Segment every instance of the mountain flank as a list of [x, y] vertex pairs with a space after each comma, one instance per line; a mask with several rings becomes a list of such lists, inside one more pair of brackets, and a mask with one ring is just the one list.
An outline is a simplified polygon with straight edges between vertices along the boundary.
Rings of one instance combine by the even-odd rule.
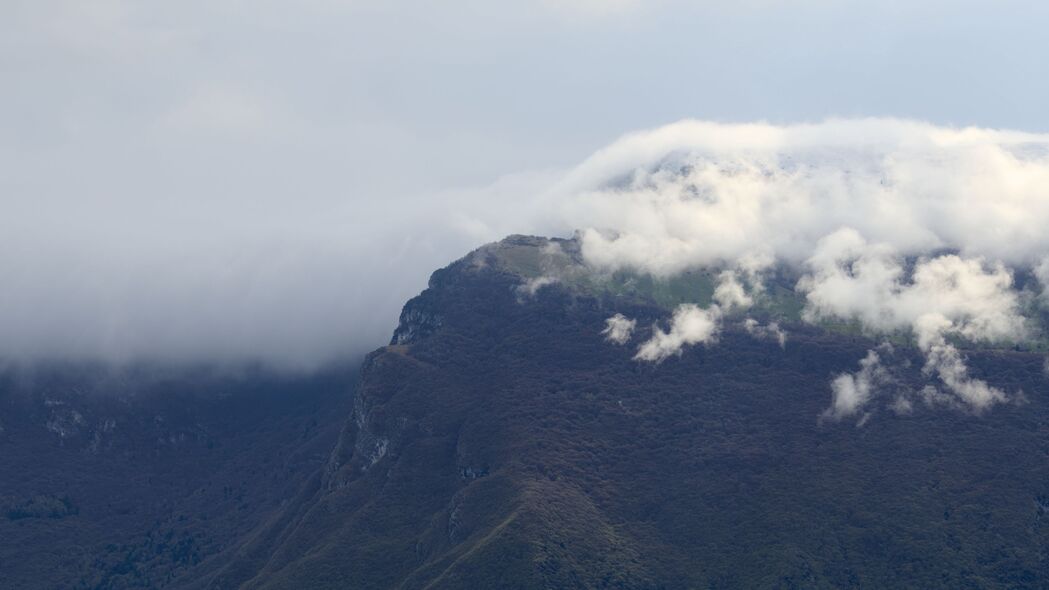
[[[4, 382], [0, 464], [6, 511], [0, 520], [0, 571], [10, 588], [360, 589], [587, 588], [659, 589], [812, 588], [1049, 588], [1049, 408], [1043, 355], [1032, 348], [969, 347], [964, 350], [971, 373], [1019, 396], [981, 412], [929, 403], [906, 408], [873, 404], [861, 420], [826, 420], [832, 378], [855, 370], [872, 348], [893, 362], [888, 387], [919, 392], [930, 383], [920, 351], [902, 341], [888, 343], [847, 326], [804, 323], [790, 270], [775, 270], [766, 291], [746, 315], [727, 313], [717, 338], [656, 363], [635, 361], [637, 349], [684, 302], [710, 303], [716, 270], [700, 270], [667, 280], [627, 273], [587, 274], [577, 241], [515, 236], [480, 249], [432, 275], [428, 288], [406, 304], [390, 344], [373, 351], [359, 366], [292, 380], [263, 372], [233, 381], [186, 374], [131, 397], [109, 382], [96, 380], [98, 392], [70, 392], [87, 377], [74, 370], [45, 383]], [[606, 321], [617, 313], [637, 320], [636, 329], [621, 346], [606, 339]], [[777, 321], [788, 336], [784, 344], [748, 329], [748, 321]]]
[[[573, 269], [580, 263], [575, 241], [516, 237], [485, 247], [433, 275], [427, 290], [406, 305], [391, 345], [373, 352], [365, 361], [350, 417], [317, 485], [203, 588], [880, 588], [884, 587], [1024, 588], [1049, 586], [1049, 436], [1042, 355], [1018, 350], [974, 349], [967, 351], [971, 371], [1012, 391], [1023, 391], [1024, 399], [979, 415], [959, 409], [917, 406], [906, 412], [877, 407], [863, 423], [823, 421], [832, 377], [851, 370], [878, 341], [852, 331], [809, 325], [778, 315], [790, 336], [785, 347], [747, 332], [742, 318], [729, 317], [716, 344], [691, 348], [659, 364], [636, 362], [632, 355], [653, 324], [665, 322], [678, 285], [612, 277], [614, 288], [596, 288]], [[894, 387], [921, 389], [927, 381], [918, 350], [896, 346]], [[638, 319], [638, 334], [628, 346], [614, 346], [601, 333], [614, 312]], [[794, 298], [787, 280], [773, 287], [765, 317]], [[698, 272], [682, 280], [701, 286], [711, 275]], [[536, 288], [536, 277], [555, 277]]]

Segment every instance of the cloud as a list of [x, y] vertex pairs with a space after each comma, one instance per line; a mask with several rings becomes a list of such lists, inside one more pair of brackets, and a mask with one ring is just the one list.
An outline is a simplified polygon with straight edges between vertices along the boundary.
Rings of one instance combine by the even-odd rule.
[[[896, 351], [890, 344], [884, 343], [876, 349], [868, 351], [857, 372], [840, 374], [831, 380], [832, 404], [820, 417], [836, 421], [862, 414], [864, 421], [872, 413], [868, 410], [876, 399], [892, 396], [892, 401], [886, 407], [898, 415], [912, 414], [915, 401], [924, 402], [928, 407], [944, 406], [979, 414], [987, 410], [995, 404], [1010, 401], [1010, 397], [1004, 391], [970, 375], [959, 350], [939, 336], [935, 336], [929, 341], [923, 341], [921, 349], [926, 359], [921, 373], [928, 379], [936, 379], [940, 386], [927, 382], [918, 392], [905, 387], [897, 375], [909, 367], [909, 363], [896, 358]], [[1018, 394], [1015, 399], [1019, 401], [1023, 397]]]
[[906, 395], [898, 395], [890, 406], [890, 409], [899, 416], [903, 416], [910, 415], [913, 411], [913, 403]]
[[673, 315], [670, 332], [665, 332], [657, 326], [653, 326], [651, 338], [640, 346], [634, 358], [641, 361], [660, 362], [674, 355], [680, 355], [684, 347], [702, 343], [710, 343], [715, 341], [721, 327], [721, 310], [716, 304], [705, 310], [693, 304], [684, 304], [677, 307]]
[[876, 395], [878, 388], [882, 387], [891, 381], [890, 373], [882, 366], [880, 355], [874, 350], [869, 350], [865, 358], [860, 361], [860, 370], [854, 373], [844, 373], [839, 375], [831, 381], [832, 399], [832, 405], [822, 414], [823, 418], [837, 421], [858, 414]]
[[527, 280], [516, 288], [518, 295], [524, 297], [535, 297], [539, 290], [551, 285], [558, 283], [559, 281], [556, 277], [546, 276], [533, 277]]
[[[333, 144], [288, 168], [282, 164], [315, 129], [293, 100], [271, 98], [261, 85], [231, 83], [190, 92], [188, 102], [166, 103], [152, 123], [175, 111], [185, 128], [245, 132], [252, 141], [218, 147], [182, 131], [155, 144], [133, 142], [103, 151], [75, 148], [57, 175], [35, 149], [10, 150], [12, 175], [4, 184], [0, 273], [6, 280], [0, 296], [0, 357], [89, 356], [107, 358], [246, 359], [306, 365], [381, 345], [394, 325], [399, 304], [423, 287], [428, 273], [481, 243], [516, 232], [566, 236], [579, 228], [585, 262], [597, 273], [626, 267], [663, 276], [703, 266], [718, 268], [717, 313], [745, 308], [762, 294], [762, 275], [778, 263], [803, 268], [809, 318], [848, 317], [874, 331], [903, 330], [918, 334], [918, 318], [934, 313], [948, 322], [931, 334], [979, 340], [1011, 340], [1026, 330], [1010, 268], [1044, 260], [1049, 249], [1049, 136], [971, 128], [956, 129], [893, 119], [836, 120], [806, 125], [733, 124], [687, 121], [623, 137], [571, 169], [507, 175], [488, 185], [421, 191], [400, 198], [348, 184], [331, 175], [352, 159]], [[673, 328], [645, 344], [638, 358], [663, 359], [691, 343], [710, 341]], [[377, 183], [396, 194], [419, 158], [391, 159], [397, 165]], [[295, 133], [252, 133], [275, 112], [293, 111]], [[226, 110], [242, 114], [220, 127]], [[716, 326], [714, 309], [698, 310]]]
[[1049, 218], [1049, 199], [1044, 198], [1049, 181], [1049, 136], [982, 129], [951, 129], [915, 122], [886, 119], [832, 120], [821, 124], [781, 126], [762, 124], [733, 125], [688, 121], [628, 136], [594, 155], [569, 176], [560, 190], [578, 197], [565, 204], [566, 215], [584, 229], [584, 253], [596, 267], [635, 268], [665, 276], [702, 265], [732, 266], [753, 253], [755, 243], [778, 261], [802, 262], [810, 257], [821, 240], [845, 226], [861, 236], [905, 256], [953, 247], [964, 257], [984, 257], [1012, 264], [1027, 264], [1049, 249], [1049, 237], [1040, 229]]
[[[970, 375], [962, 355], [949, 338], [992, 344], [1024, 341], [1031, 333], [1031, 322], [1023, 315], [1024, 295], [1015, 288], [1011, 266], [1032, 267], [1044, 290], [1049, 281], [1049, 236], [1040, 230], [1049, 220], [1049, 136], [979, 129], [954, 129], [898, 120], [842, 120], [813, 125], [727, 125], [688, 121], [627, 137], [600, 152], [575, 170], [560, 189], [577, 198], [567, 200], [566, 210], [591, 224], [581, 232], [584, 258], [597, 270], [632, 269], [662, 277], [697, 268], [720, 268], [712, 299], [725, 311], [750, 308], [762, 288], [762, 272], [774, 264], [793, 266], [804, 273], [796, 288], [805, 300], [805, 321], [854, 320], [871, 335], [898, 333], [912, 336], [925, 358], [924, 373], [945, 388], [925, 390], [924, 400], [981, 411], [1010, 398], [1004, 391]], [[858, 373], [841, 375], [832, 381], [833, 406], [824, 417], [839, 419], [866, 405], [887, 374], [872, 351]], [[659, 361], [692, 342], [674, 336], [658, 331], [639, 358]], [[769, 337], [782, 331], [748, 319], [743, 327], [756, 337]], [[893, 407], [899, 414], [911, 411], [912, 401], [899, 395]]]
[[725, 270], [719, 274], [715, 290], [713, 294], [713, 298], [720, 306], [726, 310], [730, 310], [734, 308], [746, 309], [753, 305], [753, 298], [747, 294], [743, 285], [739, 280], [736, 271], [732, 270]]
[[940, 333], [923, 342], [922, 348], [926, 355], [926, 363], [923, 370], [926, 374], [937, 376], [949, 391], [976, 413], [983, 412], [994, 404], [1007, 401], [1007, 396], [1001, 389], [990, 386], [984, 381], [970, 377], [965, 363], [956, 347], [946, 342]]
[[746, 318], [744, 321], [744, 329], [752, 336], [760, 340], [772, 340], [778, 343], [781, 348], [785, 348], [787, 340], [787, 333], [781, 328], [777, 322], [769, 322], [767, 325], [763, 326], [756, 320], [752, 318]]
[[822, 240], [807, 264], [813, 271], [799, 282], [799, 289], [806, 295], [807, 305], [804, 317], [811, 321], [827, 318], [856, 319], [867, 330], [880, 334], [905, 329], [913, 333], [918, 347], [926, 356], [925, 374], [936, 377], [966, 406], [977, 412], [1008, 399], [1004, 392], [968, 375], [968, 370], [957, 348], [945, 340], [950, 334], [974, 341], [1009, 342], [1023, 341], [1027, 334], [1027, 321], [1021, 313], [1019, 294], [1014, 290], [1012, 274], [1000, 263], [988, 264], [981, 258], [965, 259], [955, 255], [944, 255], [916, 261], [909, 277], [902, 261], [887, 244], [868, 244], [855, 230], [843, 229]]
[[606, 327], [601, 333], [606, 336], [606, 340], [615, 344], [620, 345], [626, 344], [629, 341], [636, 326], [636, 320], [630, 319], [618, 313], [606, 320]]
[[[0, 62], [6, 84], [0, 96], [0, 357], [91, 356], [117, 360], [142, 356], [179, 360], [246, 359], [310, 364], [370, 349], [387, 341], [402, 302], [424, 288], [430, 272], [486, 241], [516, 232], [568, 236], [575, 228], [615, 229], [639, 250], [620, 257], [597, 241], [587, 243], [593, 261], [632, 262], [664, 272], [723, 256], [735, 260], [755, 250], [804, 261], [819, 238], [847, 224], [876, 244], [909, 232], [916, 248], [1000, 229], [1002, 236], [972, 241], [973, 248], [1015, 239], [1023, 251], [1044, 232], [1045, 207], [1021, 197], [1042, 183], [1041, 137], [882, 119], [793, 125], [686, 122], [628, 136], [572, 167], [621, 132], [700, 113], [721, 121], [817, 121], [830, 114], [881, 113], [1001, 126], [1042, 127], [1049, 85], [1044, 76], [1015, 76], [1041, 67], [1041, 54], [1010, 43], [1040, 37], [1047, 19], [1030, 6], [951, 6], [951, 18], [932, 18], [943, 6], [911, 2], [882, 3], [614, 1], [445, 2], [277, 1], [12, 0], [0, 3]], [[675, 161], [691, 166], [688, 180], [674, 178]], [[997, 43], [1007, 20], [1009, 43]]]
[[1043, 303], [1049, 303], [1049, 254], [1047, 256], [1038, 261], [1032, 270], [1041, 287], [1041, 291], [1040, 295]]
[[953, 254], [917, 259], [909, 276], [904, 261], [888, 244], [868, 244], [854, 229], [842, 229], [821, 240], [806, 266], [812, 271], [799, 281], [798, 288], [806, 297], [805, 318], [813, 321], [826, 317], [857, 319], [866, 327], [876, 331], [889, 331], [904, 328], [913, 329], [919, 341], [944, 333], [953, 333], [972, 340], [997, 342], [1022, 340], [1026, 335], [1026, 322], [1021, 312], [1019, 293], [1013, 289], [1013, 274], [1000, 262], [989, 263], [982, 258], [963, 258]]

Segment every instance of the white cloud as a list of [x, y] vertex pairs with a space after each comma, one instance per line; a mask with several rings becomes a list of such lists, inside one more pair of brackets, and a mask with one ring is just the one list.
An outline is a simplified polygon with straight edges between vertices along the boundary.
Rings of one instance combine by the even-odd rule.
[[890, 406], [890, 408], [896, 415], [903, 416], [910, 415], [913, 411], [913, 402], [907, 397], [903, 395], [898, 395]]
[[842, 229], [821, 240], [807, 265], [812, 271], [799, 282], [798, 288], [806, 297], [805, 318], [811, 321], [829, 317], [856, 319], [869, 329], [880, 332], [911, 328], [919, 340], [943, 333], [953, 333], [970, 339], [996, 342], [1021, 340], [1026, 336], [1025, 320], [1021, 313], [1019, 295], [1013, 288], [1012, 273], [1000, 263], [988, 263], [981, 258], [962, 258], [956, 255], [944, 255], [929, 259], [918, 259], [909, 278], [903, 260], [886, 244], [868, 244], [854, 229]]
[[962, 402], [977, 413], [984, 411], [994, 404], [1007, 401], [1007, 395], [1000, 389], [989, 385], [984, 381], [970, 377], [965, 363], [956, 347], [946, 342], [942, 335], [938, 334], [930, 339], [923, 342], [921, 347], [926, 354], [926, 363], [922, 371], [929, 375], [935, 374], [950, 391]]
[[[409, 2], [230, 0], [8, 0], [0, 3], [0, 65], [5, 83], [0, 98], [0, 277], [0, 356], [81, 355], [318, 360], [370, 349], [386, 341], [402, 302], [425, 286], [428, 273], [481, 243], [515, 232], [569, 236], [574, 228], [613, 228], [641, 250], [619, 258], [666, 272], [721, 256], [734, 260], [764, 243], [777, 260], [807, 258], [815, 241], [844, 224], [856, 228], [871, 241], [921, 246], [951, 241], [994, 260], [986, 245], [1014, 242], [1024, 251], [1044, 233], [1045, 207], [1023, 196], [1044, 185], [1038, 136], [946, 129], [888, 119], [791, 126], [682, 123], [624, 138], [560, 180], [550, 178], [622, 132], [698, 113], [724, 121], [814, 121], [833, 113], [886, 113], [997, 125], [1044, 126], [1046, 77], [1011, 75], [1041, 68], [1042, 52], [994, 42], [1008, 20], [1009, 40], [1040, 39], [1047, 20], [1028, 6], [951, 6], [951, 18], [928, 18], [944, 7], [894, 1], [890, 11], [882, 3], [637, 1]], [[664, 159], [694, 164], [687, 182], [652, 169]], [[618, 193], [608, 181], [625, 178], [649, 188]], [[591, 242], [592, 261], [618, 258]], [[1009, 69], [986, 50], [1008, 48]], [[536, 170], [547, 171], [541, 182], [522, 181]], [[965, 39], [944, 52], [943, 39]], [[900, 41], [884, 52], [883, 39]]]
[[[597, 269], [631, 268], [665, 277], [692, 268], [721, 268], [712, 298], [725, 310], [749, 308], [762, 287], [761, 272], [776, 262], [807, 269], [797, 287], [807, 300], [803, 318], [813, 323], [826, 319], [856, 320], [869, 334], [910, 333], [926, 359], [924, 372], [943, 386], [923, 396], [980, 412], [1009, 398], [1004, 391], [970, 375], [961, 353], [949, 338], [995, 343], [1024, 341], [1030, 332], [1009, 265], [1032, 265], [1042, 285], [1049, 284], [1049, 234], [1041, 230], [1049, 224], [1049, 136], [981, 129], [949, 129], [910, 121], [868, 119], [831, 121], [813, 125], [729, 125], [689, 121], [626, 137], [598, 153], [568, 176], [562, 186], [567, 217], [580, 220], [584, 258]], [[838, 376], [832, 384], [834, 403], [828, 417], [852, 414], [869, 401], [881, 375], [875, 354], [858, 374]], [[659, 331], [644, 356], [661, 360], [685, 346]], [[743, 326], [752, 334], [767, 337], [774, 332], [752, 320]], [[911, 400], [902, 398], [893, 406], [903, 413]], [[763, 245], [756, 264], [754, 243]]]
[[[60, 166], [27, 150], [8, 149], [16, 179], [6, 184], [0, 229], [11, 246], [0, 253], [0, 272], [4, 277], [0, 355], [178, 356], [190, 354], [273, 359], [301, 355], [316, 359], [342, 354], [348, 341], [363, 349], [383, 342], [401, 302], [421, 287], [428, 272], [480, 243], [514, 233], [565, 235], [580, 227], [584, 259], [597, 271], [631, 267], [663, 276], [711, 264], [730, 271], [717, 285], [720, 311], [747, 307], [762, 293], [761, 274], [775, 263], [809, 264], [810, 278], [803, 284], [811, 317], [852, 316], [872, 330], [915, 330], [918, 318], [933, 312], [950, 323], [937, 334], [994, 340], [1020, 338], [1024, 328], [1008, 266], [1043, 260], [1049, 250], [1049, 136], [981, 129], [953, 129], [894, 119], [861, 119], [805, 125], [727, 124], [687, 121], [622, 138], [570, 171], [511, 175], [483, 188], [421, 192], [413, 197], [361, 200], [368, 192], [350, 182], [361, 165], [326, 142], [289, 169], [270, 160], [272, 149], [291, 157], [302, 143], [245, 145], [243, 150], [219, 149], [192, 133], [170, 133], [153, 145], [128, 141], [117, 149], [79, 149]], [[195, 85], [171, 119], [188, 129], [250, 132], [260, 126], [273, 131], [285, 112], [302, 115], [295, 103], [273, 100], [264, 85], [231, 83]], [[400, 183], [424, 158], [397, 154], [382, 183]], [[666, 358], [658, 350], [679, 350], [668, 333], [665, 346], [650, 345], [643, 356]], [[397, 146], [412, 140], [409, 134], [373, 136]], [[959, 254], [920, 258], [934, 248], [955, 248]], [[158, 317], [181, 318], [166, 326]], [[434, 150], [434, 158], [458, 150]]]
[[882, 387], [892, 379], [881, 363], [881, 358], [875, 350], [870, 350], [865, 358], [860, 361], [860, 370], [855, 373], [844, 373], [838, 376], [831, 382], [832, 396], [832, 404], [822, 415], [825, 419], [838, 420], [858, 414], [875, 396], [879, 387]]
[[1049, 219], [1049, 136], [979, 129], [950, 129], [914, 122], [887, 119], [834, 120], [814, 125], [777, 126], [762, 124], [732, 125], [687, 121], [626, 137], [594, 155], [567, 178], [560, 190], [575, 197], [564, 205], [565, 214], [581, 227], [594, 228], [583, 233], [586, 258], [596, 266], [611, 268], [633, 267], [664, 276], [699, 266], [717, 264], [732, 267], [761, 243], [776, 260], [800, 262], [810, 257], [820, 240], [845, 226], [901, 255], [919, 254], [937, 248], [958, 248], [963, 255], [1025, 264], [1049, 249], [1049, 235], [1040, 230]]
[[735, 270], [725, 270], [719, 274], [717, 283], [713, 295], [713, 299], [723, 308], [728, 312], [734, 308], [746, 309], [753, 305], [753, 298], [747, 294], [745, 288], [738, 278]]
[[549, 276], [541, 276], [528, 279], [516, 288], [517, 292], [520, 296], [533, 297], [542, 289], [559, 282], [557, 278]]
[[1026, 321], [1021, 312], [1019, 295], [1013, 288], [1012, 274], [1000, 263], [987, 264], [980, 258], [963, 259], [955, 254], [917, 260], [909, 279], [902, 262], [887, 244], [869, 245], [853, 230], [841, 230], [822, 240], [807, 265], [813, 270], [798, 285], [807, 298], [805, 317], [811, 321], [833, 317], [859, 320], [866, 329], [878, 333], [907, 329], [915, 335], [917, 347], [926, 355], [925, 374], [939, 378], [946, 388], [971, 409], [978, 412], [1007, 399], [1005, 393], [981, 380], [971, 378], [959, 351], [945, 340], [947, 335], [957, 335], [974, 341], [1007, 342], [1021, 341], [1027, 336]]
[[636, 326], [636, 320], [630, 319], [618, 313], [606, 320], [606, 327], [601, 333], [606, 336], [606, 340], [615, 344], [620, 345], [626, 344], [630, 339]]
[[[978, 341], [1018, 341], [1025, 338], [1027, 331], [1017, 292], [1012, 289], [1012, 275], [1001, 263], [987, 264], [980, 258], [963, 259], [955, 254], [917, 260], [909, 278], [903, 262], [887, 244], [868, 244], [855, 230], [843, 229], [822, 240], [807, 264], [813, 271], [798, 284], [807, 299], [805, 317], [811, 321], [833, 317], [859, 320], [865, 329], [877, 333], [906, 329], [914, 334], [918, 347], [926, 356], [925, 374], [939, 378], [946, 388], [971, 409], [978, 412], [1006, 399], [1004, 392], [968, 375], [968, 371], [958, 350], [946, 341], [946, 335], [955, 335]], [[841, 384], [838, 379], [832, 385], [836, 398]]]
[[756, 320], [752, 318], [746, 318], [744, 321], [744, 328], [751, 336], [760, 340], [772, 340], [778, 343], [781, 348], [785, 348], [787, 340], [787, 333], [781, 328], [777, 322], [769, 322], [767, 325], [763, 326]]
[[691, 304], [684, 304], [677, 307], [673, 315], [670, 332], [665, 332], [657, 326], [653, 326], [651, 338], [640, 346], [634, 359], [659, 363], [673, 355], [680, 355], [684, 347], [701, 343], [712, 343], [716, 338], [721, 328], [721, 310], [715, 305], [707, 309], [703, 309]]
[[1049, 302], [1049, 254], [1040, 260], [1033, 268], [1035, 276], [1041, 286], [1041, 297], [1044, 302]]

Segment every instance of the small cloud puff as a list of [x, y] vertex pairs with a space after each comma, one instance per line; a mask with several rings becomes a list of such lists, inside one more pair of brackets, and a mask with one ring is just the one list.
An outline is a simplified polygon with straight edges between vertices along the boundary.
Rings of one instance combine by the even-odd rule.
[[763, 327], [757, 320], [748, 317], [744, 322], [744, 329], [753, 337], [760, 340], [772, 340], [777, 342], [781, 348], [785, 348], [787, 339], [787, 333], [781, 328], [777, 322], [771, 322]]
[[605, 335], [606, 340], [618, 345], [626, 344], [629, 341], [636, 326], [636, 320], [630, 319], [619, 313], [618, 313], [606, 320], [606, 327], [601, 333]]
[[883, 367], [878, 351], [869, 350], [865, 358], [860, 361], [860, 370], [854, 373], [844, 373], [839, 375], [831, 382], [832, 396], [832, 405], [822, 414], [821, 418], [837, 421], [856, 415], [873, 399], [878, 389], [891, 381], [890, 373]]
[[684, 346], [714, 342], [720, 330], [722, 312], [716, 304], [705, 310], [692, 304], [682, 304], [674, 312], [670, 332], [665, 332], [657, 326], [653, 326], [652, 337], [642, 345], [633, 359], [658, 363], [674, 355], [680, 355]]
[[529, 279], [516, 287], [516, 291], [520, 297], [535, 297], [540, 290], [548, 286], [555, 284], [559, 282], [557, 278], [548, 276], [540, 276]]
[[752, 306], [754, 302], [752, 297], [748, 295], [735, 270], [725, 270], [719, 274], [717, 285], [713, 294], [713, 298], [724, 310], [728, 311], [734, 308], [746, 309]]

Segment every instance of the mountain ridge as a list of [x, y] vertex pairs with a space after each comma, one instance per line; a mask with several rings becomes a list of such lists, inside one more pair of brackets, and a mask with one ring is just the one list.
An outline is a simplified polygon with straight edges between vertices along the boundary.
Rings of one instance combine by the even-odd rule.
[[[604, 319], [622, 311], [644, 326], [667, 318], [660, 304], [606, 293], [597, 296], [554, 282], [523, 293], [528, 277], [507, 270], [501, 251], [510, 250], [512, 264], [522, 264], [519, 247], [541, 251], [553, 242], [533, 237], [514, 237], [474, 252], [433, 275], [427, 290], [406, 304], [391, 345], [378, 350], [363, 365], [357, 401], [310, 507], [273, 553], [282, 554], [239, 587], [512, 588], [858, 587], [916, 585], [927, 587], [1015, 587], [1047, 580], [1047, 523], [1038, 507], [1048, 469], [1040, 354], [978, 349], [969, 356], [974, 371], [1027, 393], [1026, 402], [996, 407], [987, 415], [922, 406], [905, 415], [880, 406], [863, 423], [827, 423], [819, 418], [829, 401], [829, 378], [850, 370], [877, 341], [801, 323], [785, 324], [791, 336], [786, 348], [755, 338], [733, 322], [726, 323], [716, 345], [694, 347], [655, 366], [632, 360], [632, 350], [603, 340]], [[894, 351], [900, 387], [922, 387], [921, 356], [907, 347]], [[1005, 486], [997, 452], [1030, 447]], [[238, 587], [230, 577], [212, 587]], [[989, 558], [977, 556], [986, 547], [995, 548]], [[969, 441], [952, 449], [948, 441]]]

